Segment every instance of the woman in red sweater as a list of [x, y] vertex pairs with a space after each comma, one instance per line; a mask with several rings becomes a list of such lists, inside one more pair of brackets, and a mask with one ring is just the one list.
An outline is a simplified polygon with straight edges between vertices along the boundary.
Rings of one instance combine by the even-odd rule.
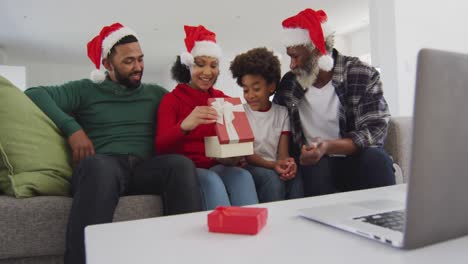
[[215, 125], [217, 114], [216, 110], [207, 104], [208, 98], [221, 97], [228, 97], [223, 92], [213, 87], [219, 74], [219, 59], [221, 55], [221, 49], [216, 43], [215, 34], [201, 26], [195, 27], [185, 26], [186, 37], [185, 42], [187, 51], [178, 57], [172, 68], [172, 77], [179, 83], [174, 90], [163, 97], [158, 110], [155, 149], [158, 154], [167, 154], [171, 153], [184, 155], [193, 160], [196, 165], [204, 209], [209, 210], [221, 205], [234, 205], [239, 206], [258, 203], [257, 195], [253, 179], [250, 173], [246, 170], [236, 166], [240, 158], [222, 159], [214, 159], [205, 156], [204, 136], [215, 136]]

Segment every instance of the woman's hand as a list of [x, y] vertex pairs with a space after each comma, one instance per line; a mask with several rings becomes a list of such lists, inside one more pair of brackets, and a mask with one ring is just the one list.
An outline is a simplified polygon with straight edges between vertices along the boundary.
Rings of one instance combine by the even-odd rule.
[[180, 126], [181, 130], [187, 133], [191, 131], [201, 124], [208, 124], [215, 123], [217, 119], [218, 115], [216, 110], [212, 107], [208, 106], [196, 106], [192, 111], [182, 122]]

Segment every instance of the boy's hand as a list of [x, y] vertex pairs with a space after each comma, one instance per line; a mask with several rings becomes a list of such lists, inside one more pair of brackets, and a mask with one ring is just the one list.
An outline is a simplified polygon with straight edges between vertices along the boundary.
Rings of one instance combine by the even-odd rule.
[[289, 172], [289, 162], [285, 159], [281, 160], [277, 160], [275, 164], [274, 169], [280, 176]]
[[295, 177], [296, 169], [296, 165], [293, 158], [285, 158], [287, 159], [277, 160], [274, 169], [280, 176], [280, 179], [285, 180], [289, 180]]
[[284, 160], [287, 162], [287, 169], [285, 173], [281, 174], [280, 175], [280, 179], [285, 181], [293, 179], [296, 175], [297, 170], [297, 166], [293, 158], [288, 158]]

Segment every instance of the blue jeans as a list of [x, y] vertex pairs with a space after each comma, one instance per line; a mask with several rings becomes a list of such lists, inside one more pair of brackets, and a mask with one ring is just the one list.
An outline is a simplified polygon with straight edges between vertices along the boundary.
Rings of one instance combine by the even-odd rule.
[[287, 199], [302, 198], [304, 194], [303, 195], [303, 190], [302, 179], [300, 174], [296, 174], [296, 177], [290, 180], [286, 181], [281, 180], [280, 177], [276, 171], [262, 167], [258, 167], [250, 165], [247, 165], [245, 168], [252, 174], [255, 184], [260, 203], [277, 201]]
[[371, 188], [386, 186], [395, 184], [395, 178], [393, 170], [393, 163], [391, 159], [382, 147], [373, 147], [361, 150], [357, 154], [344, 157], [334, 157], [324, 156], [316, 165], [302, 166], [298, 166], [302, 174], [304, 186], [304, 193], [306, 197], [311, 196], [322, 195], [337, 192], [350, 191]]
[[214, 166], [209, 169], [198, 168], [196, 169], [202, 198], [202, 208], [205, 210], [211, 210], [219, 206], [231, 206], [229, 205], [239, 206], [257, 204], [258, 200], [254, 182], [251, 175], [247, 170], [237, 167], [225, 166], [220, 164]]

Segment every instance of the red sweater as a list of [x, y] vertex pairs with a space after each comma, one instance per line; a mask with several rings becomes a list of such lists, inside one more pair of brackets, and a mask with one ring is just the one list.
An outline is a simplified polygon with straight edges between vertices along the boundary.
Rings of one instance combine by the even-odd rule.
[[209, 168], [217, 164], [215, 160], [205, 156], [204, 137], [216, 135], [214, 124], [200, 125], [185, 135], [181, 130], [180, 125], [185, 118], [189, 115], [196, 106], [207, 106], [207, 99], [215, 97], [229, 97], [222, 92], [211, 87], [206, 93], [192, 88], [185, 84], [178, 84], [172, 92], [166, 94], [162, 99], [159, 106], [156, 123], [155, 151], [159, 154], [181, 154], [193, 160], [197, 168]]

